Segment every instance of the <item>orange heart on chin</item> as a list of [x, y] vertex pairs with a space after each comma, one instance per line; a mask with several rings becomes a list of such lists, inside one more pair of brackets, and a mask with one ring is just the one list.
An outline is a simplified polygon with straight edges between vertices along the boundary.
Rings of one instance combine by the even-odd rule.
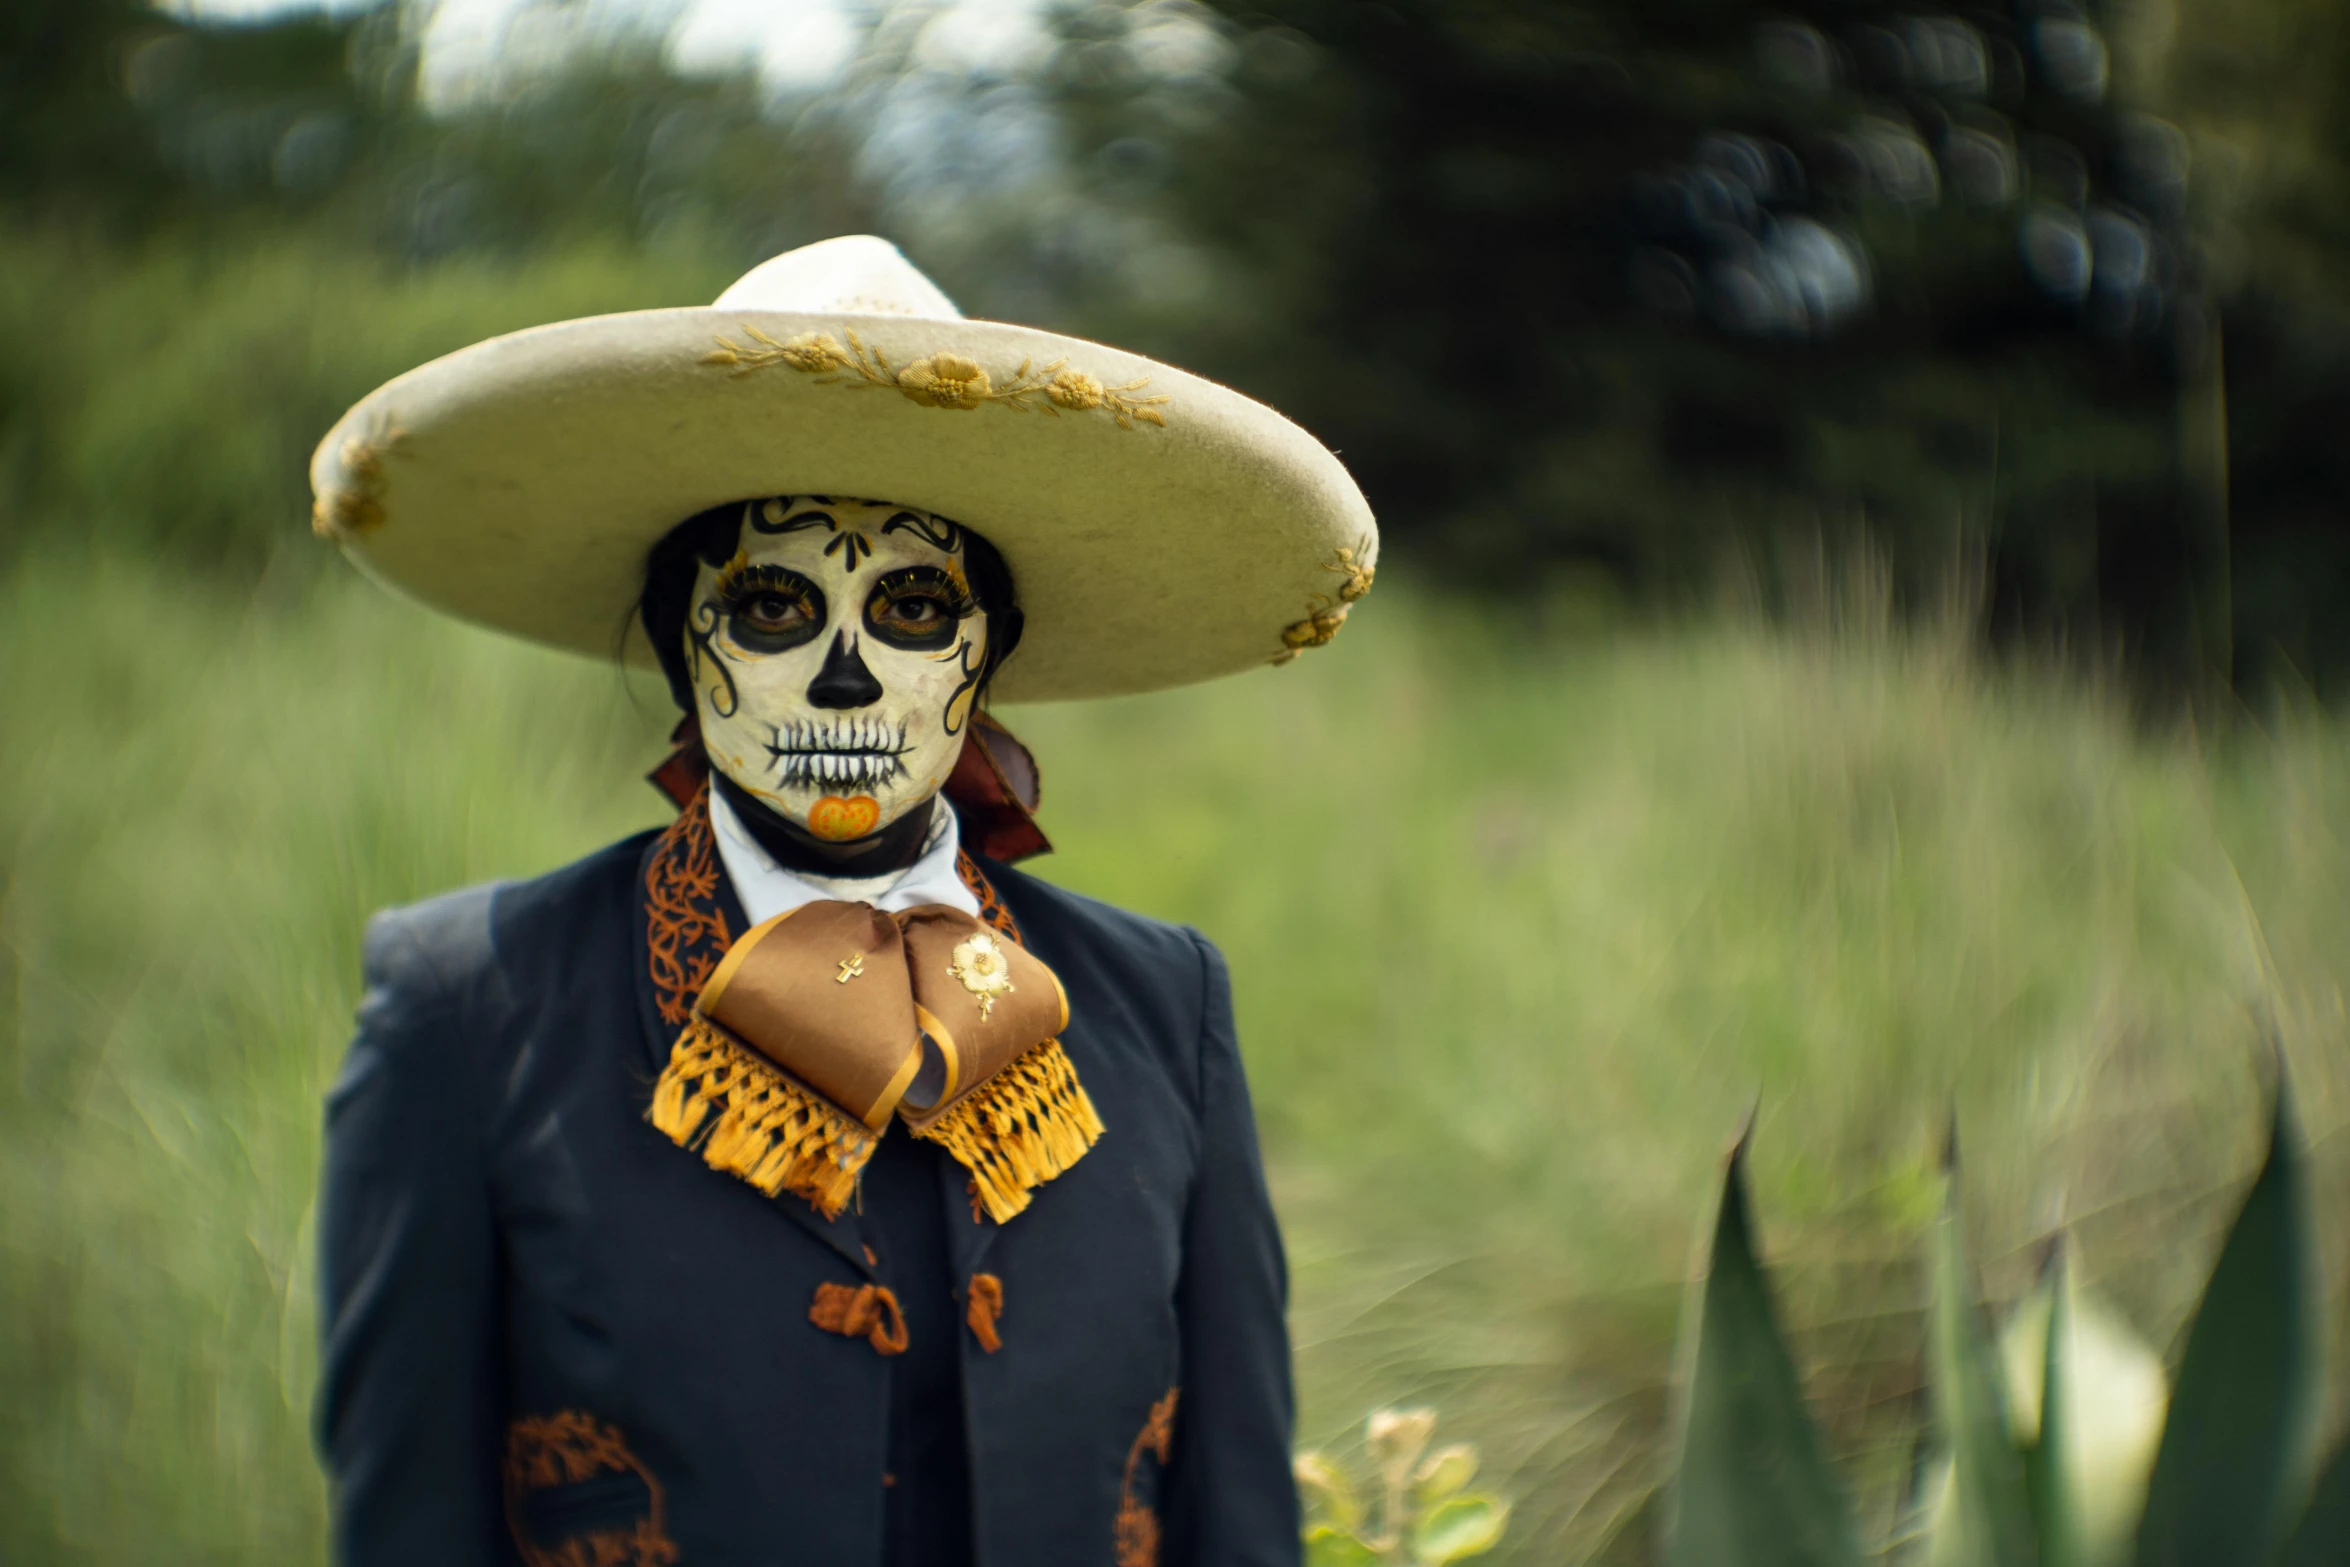
[[878, 824], [879, 808], [874, 798], [863, 796], [845, 799], [837, 796], [825, 796], [810, 807], [807, 818], [807, 828], [817, 838], [835, 842], [854, 840], [872, 832]]

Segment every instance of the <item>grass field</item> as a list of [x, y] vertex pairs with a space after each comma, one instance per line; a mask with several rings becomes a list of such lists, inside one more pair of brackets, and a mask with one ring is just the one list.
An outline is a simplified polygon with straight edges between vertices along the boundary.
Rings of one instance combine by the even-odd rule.
[[[1728, 615], [1670, 625], [1563, 630], [1537, 601], [1465, 610], [1389, 586], [1329, 651], [1209, 688], [1079, 708], [1008, 711], [1045, 766], [1051, 879], [1206, 931], [1230, 955], [1257, 1102], [1291, 1241], [1306, 1440], [1336, 1438], [1376, 1401], [1432, 1400], [1518, 1506], [1517, 1561], [1629, 1554], [1645, 1530], [1679, 1293], [1719, 1151], [1752, 1105], [1765, 1240], [1787, 1270], [1791, 1324], [1848, 1471], [1882, 1517], [1915, 1422], [1916, 1241], [1933, 1202], [1935, 1146], [1954, 1108], [1992, 1291], [2019, 1291], [2037, 1238], [2069, 1222], [2090, 1275], [2157, 1344], [2177, 1330], [2252, 1153], [2273, 1026], [2315, 1145], [2337, 1338], [2346, 1263], [2350, 928], [2350, 726], [2314, 711], [2238, 717], [2219, 735], [2136, 727], [2096, 682], [1973, 658], [1963, 628], [1893, 631], [1860, 595], [1795, 631]], [[229, 591], [112, 557], [37, 548], [0, 582], [0, 1322], [0, 1560], [31, 1563], [291, 1563], [319, 1558], [323, 1498], [304, 1427], [314, 1372], [310, 1220], [320, 1094], [344, 1046], [366, 913], [472, 880], [542, 871], [661, 815], [642, 782], [668, 717], [650, 685], [433, 620], [334, 571]]]

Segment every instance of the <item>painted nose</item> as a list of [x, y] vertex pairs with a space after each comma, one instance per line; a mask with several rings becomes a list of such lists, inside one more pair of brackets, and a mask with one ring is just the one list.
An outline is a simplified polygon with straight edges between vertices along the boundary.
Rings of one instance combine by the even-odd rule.
[[818, 708], [840, 710], [861, 708], [877, 701], [883, 693], [883, 686], [871, 673], [844, 631], [838, 633], [820, 669], [807, 690], [808, 703]]

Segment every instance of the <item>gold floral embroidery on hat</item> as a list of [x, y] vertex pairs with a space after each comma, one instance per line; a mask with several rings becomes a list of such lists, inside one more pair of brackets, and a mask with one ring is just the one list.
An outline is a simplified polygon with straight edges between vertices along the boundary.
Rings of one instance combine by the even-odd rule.
[[953, 948], [948, 973], [978, 1000], [983, 1023], [991, 1016], [993, 1005], [999, 996], [1011, 993], [1014, 988], [1006, 958], [993, 936], [981, 931]]
[[387, 517], [382, 503], [386, 482], [384, 458], [395, 450], [407, 432], [386, 422], [371, 436], [346, 438], [337, 453], [345, 482], [319, 489], [312, 508], [312, 525], [315, 536], [329, 540], [363, 537], [381, 527]]
[[1376, 568], [1367, 561], [1371, 542], [1367, 536], [1350, 547], [1339, 547], [1321, 569], [1341, 576], [1334, 595], [1316, 593], [1309, 598], [1306, 617], [1285, 627], [1282, 633], [1283, 649], [1268, 661], [1275, 665], [1286, 664], [1305, 649], [1325, 646], [1338, 635], [1354, 603], [1368, 594], [1374, 583]]
[[781, 341], [747, 322], [740, 329], [747, 342], [720, 335], [701, 363], [730, 369], [738, 377], [780, 365], [828, 384], [892, 389], [921, 406], [968, 411], [993, 402], [1020, 412], [1107, 412], [1121, 428], [1132, 429], [1139, 423], [1167, 424], [1159, 408], [1173, 400], [1169, 394], [1136, 396], [1149, 382], [1147, 375], [1114, 387], [1060, 358], [1040, 367], [1025, 357], [1007, 381], [998, 383], [985, 367], [963, 355], [940, 351], [894, 369], [880, 350], [865, 343], [853, 329], [843, 328], [841, 336], [810, 330]]

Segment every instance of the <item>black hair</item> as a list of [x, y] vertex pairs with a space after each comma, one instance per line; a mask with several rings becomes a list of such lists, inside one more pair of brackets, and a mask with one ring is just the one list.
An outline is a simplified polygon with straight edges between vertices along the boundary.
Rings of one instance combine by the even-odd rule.
[[[694, 715], [696, 707], [684, 644], [686, 623], [700, 564], [721, 568], [736, 554], [748, 502], [733, 501], [698, 512], [672, 528], [650, 550], [636, 613], [659, 660], [674, 700], [686, 715]], [[1011, 574], [1000, 553], [979, 534], [959, 527], [964, 574], [975, 600], [987, 618], [987, 650], [977, 684], [982, 699], [998, 667], [1017, 647], [1024, 625]]]

